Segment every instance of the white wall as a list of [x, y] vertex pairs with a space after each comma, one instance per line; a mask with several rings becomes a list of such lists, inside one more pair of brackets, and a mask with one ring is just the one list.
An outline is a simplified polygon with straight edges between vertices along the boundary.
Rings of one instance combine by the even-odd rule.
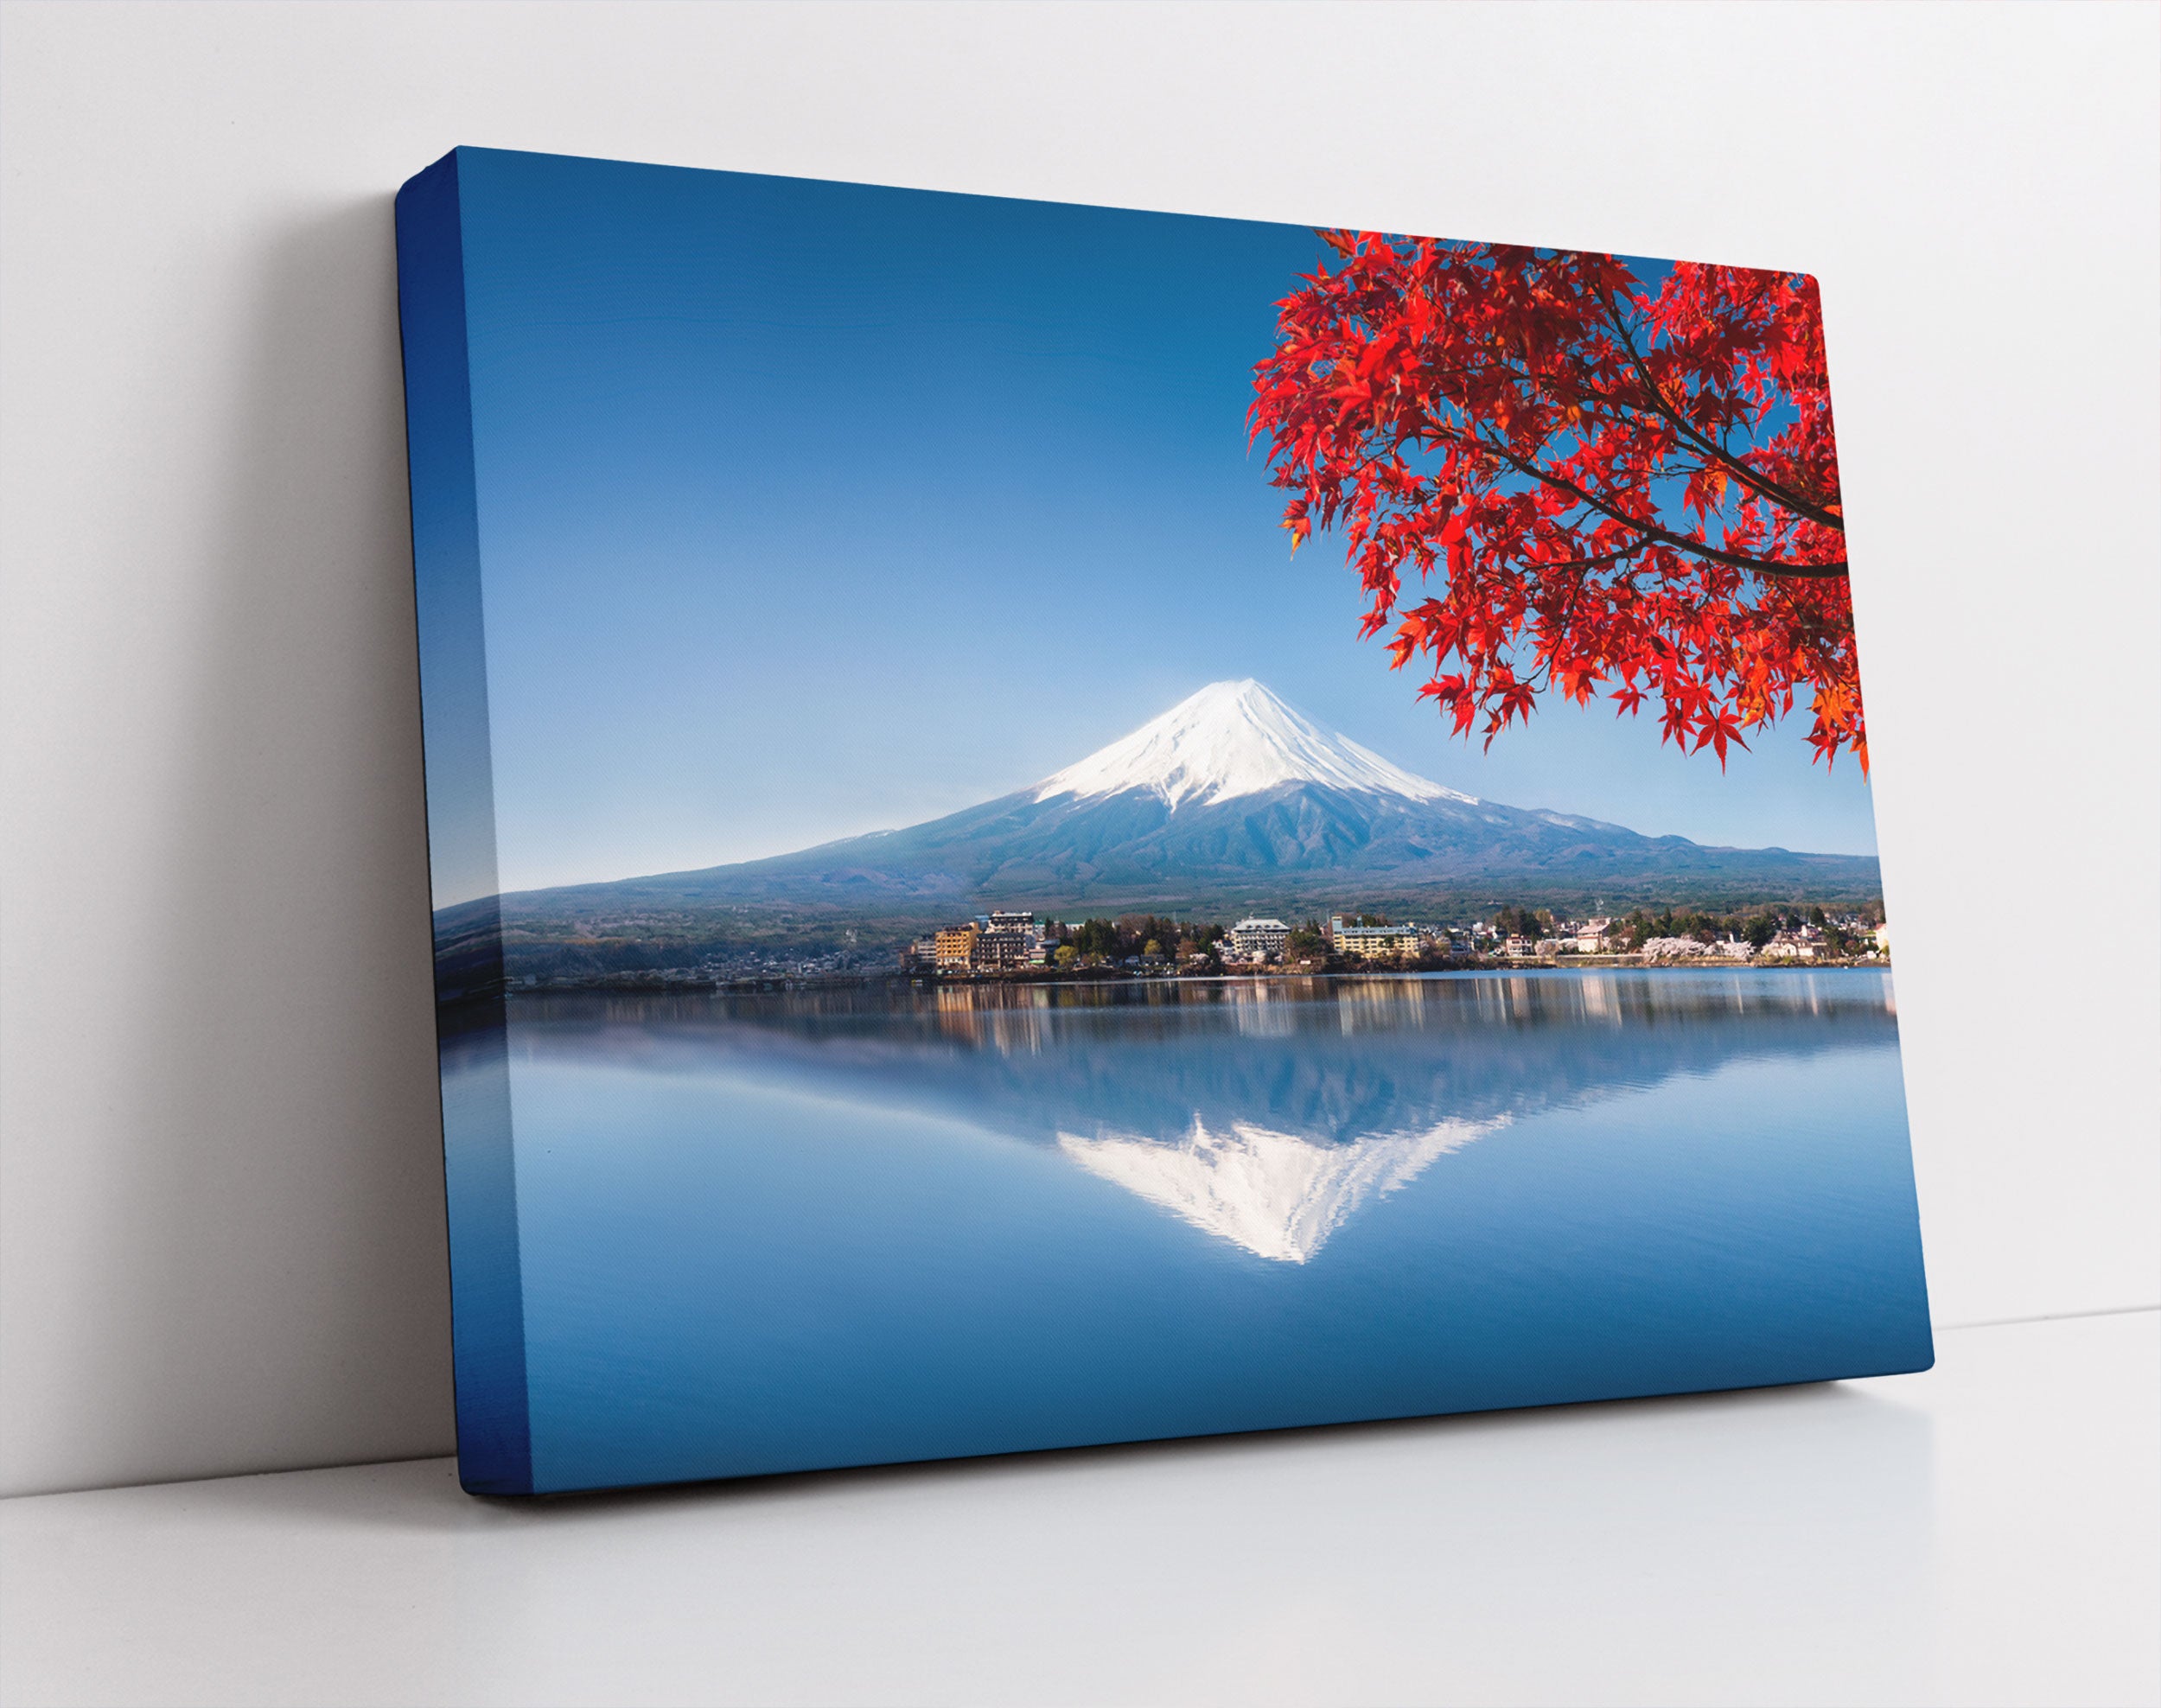
[[0, 1491], [16, 1492], [447, 1450], [451, 1432], [389, 197], [402, 179], [458, 143], [1805, 267], [1825, 284], [1932, 1288], [1942, 1322], [2147, 1304], [2161, 1295], [2156, 1223], [2161, 879], [2155, 723], [2161, 13], [2152, 9], [766, 9], [13, 4], [0, 22], [0, 487], [5, 531], [4, 1136], [0, 1155]]

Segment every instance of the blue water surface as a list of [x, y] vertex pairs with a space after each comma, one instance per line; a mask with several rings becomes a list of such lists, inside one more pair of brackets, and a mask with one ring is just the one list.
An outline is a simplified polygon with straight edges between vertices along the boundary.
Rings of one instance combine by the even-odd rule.
[[[460, 1361], [461, 1431], [523, 1405], [534, 1489], [588, 1488], [1924, 1369], [1932, 1359], [1890, 977], [1879, 971], [1657, 972], [870, 991], [736, 997], [528, 999], [512, 1005], [507, 1049], [513, 1170], [452, 1167], [454, 1236], [514, 1190], [514, 1237], [485, 1242], [522, 1291], [523, 1360]], [[504, 1069], [501, 1038], [446, 1055], [446, 1091]]]

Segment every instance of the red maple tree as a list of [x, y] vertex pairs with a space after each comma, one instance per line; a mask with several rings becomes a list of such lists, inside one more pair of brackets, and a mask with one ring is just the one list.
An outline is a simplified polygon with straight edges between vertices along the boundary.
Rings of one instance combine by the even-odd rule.
[[1666, 739], [1724, 758], [1746, 730], [1775, 723], [1805, 692], [1814, 719], [1809, 739], [1826, 764], [1845, 747], [1867, 766], [1820, 304], [1814, 279], [1797, 274], [1676, 263], [1654, 284], [1618, 256], [1323, 232], [1335, 256], [1279, 303], [1277, 348], [1256, 366], [1252, 436], [1267, 435], [1272, 481], [1290, 492], [1284, 520], [1297, 548], [1316, 527], [1341, 527], [1370, 601], [1361, 634], [1390, 628], [1393, 668], [1423, 656], [1432, 674], [1419, 692], [1488, 743], [1550, 689], [1583, 704], [1602, 688], [1629, 714], [1655, 696]]

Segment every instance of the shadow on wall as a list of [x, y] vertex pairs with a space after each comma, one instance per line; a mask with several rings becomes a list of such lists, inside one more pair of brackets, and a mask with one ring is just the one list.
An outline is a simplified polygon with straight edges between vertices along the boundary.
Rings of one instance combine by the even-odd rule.
[[429, 912], [391, 202], [383, 196], [321, 215], [268, 240], [255, 300], [234, 305], [250, 353], [222, 412], [245, 424], [229, 453], [223, 521], [194, 545], [216, 561], [172, 565], [204, 592], [172, 799], [153, 940], [141, 945], [111, 1092], [137, 1103], [121, 1117], [142, 1165], [109, 1183], [114, 1249], [95, 1271], [106, 1296], [86, 1302], [104, 1347], [95, 1381], [78, 1386], [59, 1463], [80, 1460], [90, 1481], [149, 1480], [446, 1452], [453, 1446], [447, 1281], [430, 966]]

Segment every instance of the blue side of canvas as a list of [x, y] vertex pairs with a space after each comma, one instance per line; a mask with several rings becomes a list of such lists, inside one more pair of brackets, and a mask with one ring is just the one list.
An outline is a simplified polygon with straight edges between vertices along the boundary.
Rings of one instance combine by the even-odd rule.
[[[495, 865], [494, 816], [472, 426], [457, 153], [411, 179], [397, 196], [396, 220], [431, 880], [437, 920], [437, 999], [452, 1275], [454, 1354], [461, 1482], [474, 1494], [532, 1492], [529, 1414]], [[441, 909], [449, 902], [477, 898], [481, 907], [462, 916], [446, 942]]]

